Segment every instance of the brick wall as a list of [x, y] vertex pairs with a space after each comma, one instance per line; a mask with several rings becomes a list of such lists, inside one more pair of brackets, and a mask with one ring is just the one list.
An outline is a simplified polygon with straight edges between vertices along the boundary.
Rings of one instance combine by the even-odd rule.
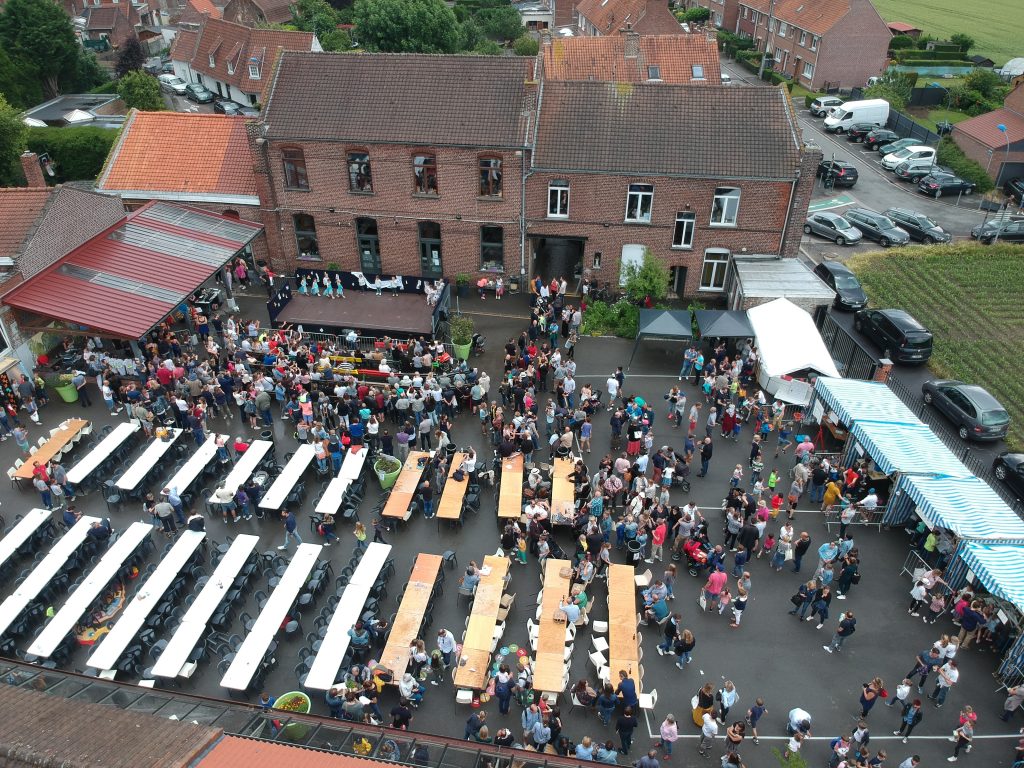
[[823, 36], [815, 76], [815, 83], [828, 83], [842, 87], [851, 87], [864, 85], [869, 77], [882, 74], [887, 62], [887, 49], [892, 36], [888, 28], [869, 0], [850, 0], [850, 11]]
[[[629, 244], [644, 245], [667, 266], [687, 267], [686, 295], [697, 295], [705, 248], [724, 248], [732, 252], [778, 253], [792, 184], [787, 182], [724, 181], [632, 176], [537, 173], [529, 178], [527, 185], [527, 231], [530, 238], [542, 236], [586, 238], [583, 262], [585, 268], [592, 268], [594, 252], [601, 252], [601, 269], [592, 271], [594, 279], [618, 284], [622, 246]], [[714, 227], [709, 224], [716, 186], [732, 186], [742, 189], [737, 227]], [[628, 186], [632, 183], [645, 183], [654, 185], [651, 224], [624, 223]], [[569, 218], [565, 220], [547, 218], [547, 189], [552, 180], [568, 180], [570, 184]], [[676, 213], [687, 210], [687, 204], [696, 217], [692, 249], [672, 248]]]
[[[519, 273], [519, 223], [522, 156], [511, 150], [432, 148], [409, 146], [366, 146], [311, 142], [302, 144], [310, 191], [285, 189], [281, 156], [282, 148], [300, 145], [270, 141], [261, 146], [256, 168], [271, 261], [279, 271], [335, 263], [345, 270], [360, 270], [354, 221], [361, 216], [377, 220], [381, 266], [384, 273], [410, 275], [421, 274], [418, 239], [418, 221], [436, 221], [441, 227], [443, 272], [449, 277], [459, 273], [477, 274], [481, 267], [480, 228], [483, 224], [503, 227], [505, 268], [509, 273]], [[294, 213], [313, 215], [319, 243], [320, 261], [299, 260], [294, 231]], [[347, 171], [348, 151], [369, 152], [374, 193], [350, 192]], [[414, 194], [413, 155], [434, 153], [437, 165], [438, 195]], [[479, 158], [483, 155], [502, 158], [502, 198], [479, 197]]]
[[994, 180], [999, 179], [1003, 162], [1018, 163], [1024, 162], [1024, 149], [1015, 151], [1012, 144], [1008, 155], [1004, 147], [1000, 147], [992, 151], [990, 156], [988, 147], [973, 137], [954, 129], [952, 137], [967, 157], [978, 163], [987, 170], [989, 176]]
[[1004, 98], [1004, 107], [1013, 111], [1020, 115], [1024, 116], [1024, 81], [1022, 81]]
[[801, 174], [794, 193], [790, 211], [790, 217], [787, 227], [781, 255], [787, 257], [797, 257], [802, 236], [802, 229], [814, 190], [817, 167], [823, 157], [821, 149], [813, 145], [806, 145], [802, 148], [800, 169]]

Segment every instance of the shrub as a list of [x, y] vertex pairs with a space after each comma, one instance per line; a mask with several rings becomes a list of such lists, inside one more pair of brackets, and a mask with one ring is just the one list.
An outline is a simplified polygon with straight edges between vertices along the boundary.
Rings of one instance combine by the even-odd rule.
[[466, 315], [451, 317], [449, 324], [452, 343], [459, 345], [465, 345], [471, 343], [474, 331], [474, 323], [473, 319]]
[[513, 44], [513, 49], [517, 56], [536, 56], [539, 50], [539, 42], [526, 33], [515, 40]]
[[28, 148], [37, 154], [48, 153], [56, 165], [55, 183], [82, 180], [92, 181], [97, 177], [118, 134], [118, 130], [86, 126], [79, 127], [62, 127], [30, 128], [28, 132]]
[[639, 328], [639, 308], [627, 300], [623, 299], [611, 304], [596, 302], [589, 305], [583, 315], [583, 321], [581, 329], [583, 334], [595, 336], [612, 335], [628, 338], [635, 338]]
[[827, 94], [821, 93], [816, 94], [807, 94], [805, 97], [805, 108], [810, 109], [812, 103], [815, 99], [823, 97], [827, 95]]
[[910, 36], [901, 34], [893, 37], [889, 44], [890, 51], [894, 51], [912, 48], [914, 47], [914, 40]]
[[752, 49], [754, 44], [751, 37], [737, 35], [724, 30], [718, 30], [716, 34], [719, 49], [724, 52], [728, 56], [735, 58], [739, 50], [740, 51]]
[[904, 66], [919, 67], [962, 67], [969, 66], [964, 60], [948, 59], [928, 60], [915, 58], [913, 59], [906, 59], [901, 62]]
[[631, 301], [639, 303], [649, 297], [653, 302], [660, 302], [666, 298], [670, 282], [670, 270], [656, 258], [649, 250], [645, 248], [642, 264], [631, 263], [626, 266], [626, 276], [625, 293]]
[[937, 153], [937, 160], [940, 165], [947, 166], [957, 175], [976, 184], [976, 192], [983, 193], [990, 191], [994, 186], [985, 169], [982, 165], [966, 157], [962, 151], [949, 137], [945, 137], [939, 143]]

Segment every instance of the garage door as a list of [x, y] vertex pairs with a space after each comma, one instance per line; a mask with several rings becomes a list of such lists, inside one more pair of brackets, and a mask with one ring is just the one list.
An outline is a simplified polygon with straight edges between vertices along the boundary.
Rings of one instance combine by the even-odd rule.
[[623, 246], [621, 255], [620, 268], [620, 279], [619, 283], [620, 287], [625, 286], [629, 265], [634, 264], [638, 267], [642, 266], [645, 247], [642, 245], [628, 244]]
[[1024, 177], [1024, 163], [1016, 162], [1011, 163], [1005, 163], [1001, 164], [1000, 172], [996, 182], [997, 186], [1002, 187], [1009, 181], [1016, 178], [1020, 178]]

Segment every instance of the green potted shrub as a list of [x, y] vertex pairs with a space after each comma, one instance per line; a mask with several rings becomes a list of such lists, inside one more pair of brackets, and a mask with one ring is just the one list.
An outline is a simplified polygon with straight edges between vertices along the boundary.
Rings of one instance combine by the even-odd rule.
[[[305, 693], [298, 691], [292, 691], [278, 696], [273, 708], [276, 711], [298, 714], [308, 714], [311, 707], [311, 700]], [[286, 723], [278, 736], [280, 740], [296, 742], [306, 737], [312, 727], [307, 723], [299, 721], [294, 721]]]
[[388, 455], [381, 455], [374, 461], [373, 468], [378, 477], [382, 490], [387, 490], [393, 487], [402, 469], [402, 463], [395, 457]]
[[458, 298], [466, 298], [469, 293], [470, 276], [464, 273], [456, 274], [456, 287]]
[[471, 350], [474, 331], [474, 321], [469, 317], [464, 315], [451, 318], [450, 323], [451, 340], [453, 345], [456, 357], [461, 360], [467, 360]]
[[64, 402], [71, 403], [78, 401], [79, 397], [78, 391], [72, 382], [72, 374], [51, 374], [45, 378], [45, 383], [56, 391], [57, 393]]

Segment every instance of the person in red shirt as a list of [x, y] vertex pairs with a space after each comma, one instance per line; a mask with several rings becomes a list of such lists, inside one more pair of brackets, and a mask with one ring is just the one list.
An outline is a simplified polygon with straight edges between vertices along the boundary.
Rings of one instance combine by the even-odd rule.
[[47, 467], [37, 460], [36, 459], [33, 463], [32, 474], [34, 479], [37, 477], [43, 480], [48, 486], [51, 482]]
[[704, 593], [706, 601], [706, 609], [717, 606], [721, 593], [727, 582], [728, 576], [724, 571], [716, 569], [710, 574], [704, 587]]

